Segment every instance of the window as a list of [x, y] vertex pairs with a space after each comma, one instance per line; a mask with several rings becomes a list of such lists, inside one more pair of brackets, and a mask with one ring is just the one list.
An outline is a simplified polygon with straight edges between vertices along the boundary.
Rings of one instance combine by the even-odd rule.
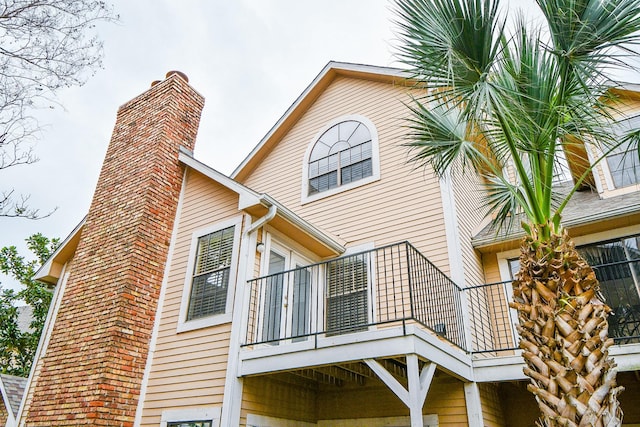
[[234, 284], [236, 280], [242, 216], [234, 218], [194, 232], [191, 241], [191, 247], [188, 261], [177, 330], [181, 332], [224, 323], [231, 321], [232, 315], [232, 305]]
[[221, 407], [193, 407], [195, 408], [181, 409], [167, 409], [162, 411], [160, 427], [219, 427], [221, 411]]
[[303, 202], [313, 200], [371, 182], [379, 178], [378, 144], [376, 131], [372, 123], [362, 116], [346, 116], [332, 122], [319, 133], [308, 148], [303, 167], [304, 172], [303, 183]]
[[169, 422], [167, 423], [167, 427], [212, 427], [212, 422], [210, 421], [181, 421], [179, 422]]
[[234, 240], [234, 226], [226, 228], [203, 236], [198, 239], [197, 254], [193, 274], [193, 278], [187, 316], [187, 321], [212, 315], [225, 313]]
[[368, 322], [368, 253], [363, 253], [338, 259], [327, 264], [327, 295], [326, 299], [327, 307], [327, 333], [340, 333], [357, 331], [365, 329]]
[[[640, 235], [580, 246], [576, 248], [579, 253], [594, 270], [601, 286], [600, 290], [605, 299], [605, 303], [613, 309], [614, 316], [609, 317], [609, 336], [615, 338], [617, 343], [625, 343], [640, 342]], [[519, 268], [519, 258], [507, 260], [513, 279]]]
[[[611, 173], [614, 186], [619, 188], [640, 183], [640, 163], [637, 150], [630, 147], [628, 141], [620, 146], [606, 157], [608, 167]], [[640, 114], [620, 123], [615, 133], [621, 136], [632, 130], [640, 129]]]
[[313, 290], [311, 268], [304, 267], [312, 262], [286, 245], [276, 242], [269, 233], [266, 240], [268, 250], [264, 255], [262, 270], [265, 277], [259, 283], [262, 308], [260, 332], [262, 341], [268, 342], [273, 345], [278, 345], [281, 339], [291, 338], [293, 342], [306, 340], [311, 331], [312, 312], [312, 296]]

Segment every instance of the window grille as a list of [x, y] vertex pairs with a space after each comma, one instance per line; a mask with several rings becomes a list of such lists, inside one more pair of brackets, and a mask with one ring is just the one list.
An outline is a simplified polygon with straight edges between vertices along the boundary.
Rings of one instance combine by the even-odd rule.
[[308, 167], [309, 189], [309, 195], [315, 194], [368, 177], [373, 175], [372, 150], [372, 140], [370, 131], [363, 123], [353, 120], [349, 120], [337, 124], [328, 129], [315, 144], [310, 155]]
[[[624, 142], [611, 153], [606, 158], [613, 182], [615, 187], [619, 188], [640, 183], [640, 162], [638, 155], [637, 147], [632, 146], [629, 142]], [[636, 116], [619, 123], [614, 131], [621, 138], [630, 131], [640, 129], [640, 116]]]

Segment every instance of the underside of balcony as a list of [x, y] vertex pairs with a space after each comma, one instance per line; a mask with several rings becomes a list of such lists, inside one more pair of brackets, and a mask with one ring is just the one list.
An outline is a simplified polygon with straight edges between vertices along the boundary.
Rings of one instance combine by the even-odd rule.
[[328, 337], [317, 336], [306, 341], [279, 345], [259, 345], [241, 350], [239, 376], [245, 376], [312, 368], [326, 365], [357, 363], [367, 359], [383, 359], [399, 357], [414, 353], [422, 360], [428, 361], [436, 364], [442, 369], [461, 379], [468, 381], [472, 381], [472, 364], [470, 355], [434, 334], [417, 325], [400, 326]]

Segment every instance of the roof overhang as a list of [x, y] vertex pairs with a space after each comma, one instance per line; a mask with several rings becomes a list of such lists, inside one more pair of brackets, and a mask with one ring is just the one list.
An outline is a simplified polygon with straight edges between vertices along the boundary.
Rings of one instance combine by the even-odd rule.
[[243, 210], [254, 217], [260, 218], [266, 216], [270, 209], [275, 210], [275, 216], [269, 220], [269, 225], [288, 236], [322, 258], [333, 257], [341, 254], [346, 250], [343, 244], [333, 237], [314, 226], [268, 195], [255, 192], [242, 184], [195, 159], [188, 150], [182, 149], [179, 155], [179, 160], [187, 166], [213, 180], [223, 186], [239, 194], [238, 210]]
[[62, 273], [64, 266], [73, 256], [77, 248], [86, 219], [86, 216], [64, 240], [42, 266], [35, 272], [34, 277], [35, 280], [51, 285], [56, 285]]
[[[588, 212], [584, 215], [571, 217], [561, 223], [568, 231], [572, 238], [587, 234], [608, 230], [621, 227], [628, 225], [640, 223], [640, 203], [635, 203], [613, 209], [604, 209], [597, 212]], [[525, 236], [524, 230], [514, 224], [513, 230], [507, 234], [500, 232], [491, 236], [485, 235], [481, 238], [472, 238], [472, 245], [482, 253], [503, 251], [519, 247], [521, 239]]]

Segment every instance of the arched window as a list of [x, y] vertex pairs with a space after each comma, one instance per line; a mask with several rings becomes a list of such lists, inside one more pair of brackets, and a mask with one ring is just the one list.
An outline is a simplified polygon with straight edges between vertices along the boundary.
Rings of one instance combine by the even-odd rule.
[[347, 116], [334, 121], [324, 128], [314, 140], [307, 151], [304, 168], [303, 201], [308, 201], [361, 185], [365, 184], [379, 178], [378, 146], [377, 135], [373, 124], [364, 117], [356, 116]]

